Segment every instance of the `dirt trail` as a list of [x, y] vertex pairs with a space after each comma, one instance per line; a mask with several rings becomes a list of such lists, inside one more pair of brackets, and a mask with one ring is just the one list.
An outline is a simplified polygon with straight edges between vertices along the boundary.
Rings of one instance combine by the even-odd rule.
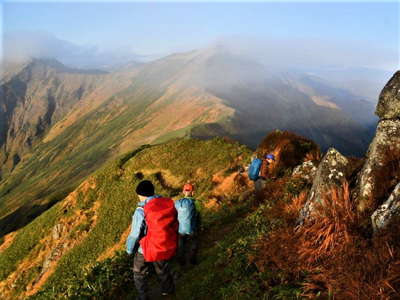
[[[234, 218], [227, 223], [220, 227], [219, 230], [215, 230], [209, 229], [201, 233], [199, 237], [199, 250], [198, 257], [201, 258], [203, 253], [209, 249], [213, 247], [228, 234], [231, 232], [237, 223], [237, 219], [243, 219], [250, 211], [239, 214]], [[180, 300], [175, 295], [165, 296], [161, 296], [161, 292], [160, 285], [157, 280], [153, 275], [149, 284], [149, 300]], [[184, 280], [185, 275], [185, 271], [182, 272], [181, 269], [173, 264], [173, 269], [174, 275], [179, 276], [179, 281]], [[201, 259], [198, 263], [201, 264]], [[196, 266], [192, 267], [196, 269]], [[175, 270], [178, 268], [179, 271]], [[180, 274], [178, 273], [183, 272]]]

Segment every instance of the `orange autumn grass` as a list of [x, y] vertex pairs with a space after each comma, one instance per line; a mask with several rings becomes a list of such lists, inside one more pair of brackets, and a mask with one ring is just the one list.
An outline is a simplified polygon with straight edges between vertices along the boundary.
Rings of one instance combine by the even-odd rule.
[[316, 298], [318, 294], [324, 298], [345, 299], [391, 299], [400, 298], [400, 252], [399, 225], [378, 236], [372, 237], [364, 225], [368, 220], [357, 214], [351, 199], [348, 184], [344, 183], [342, 188], [333, 188], [329, 191], [321, 204], [317, 206], [313, 218], [300, 227], [296, 227], [293, 219], [298, 213], [306, 198], [306, 194], [302, 193], [289, 204], [281, 206], [280, 211], [285, 225], [270, 233], [267, 238], [259, 243], [259, 256], [255, 262], [260, 271], [271, 270], [278, 275], [268, 281], [265, 286], [302, 282], [303, 297]]

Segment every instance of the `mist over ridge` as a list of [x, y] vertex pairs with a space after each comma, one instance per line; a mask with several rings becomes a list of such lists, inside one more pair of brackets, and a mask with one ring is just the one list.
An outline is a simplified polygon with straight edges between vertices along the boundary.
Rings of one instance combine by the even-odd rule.
[[61, 39], [50, 33], [41, 31], [19, 31], [5, 34], [3, 44], [3, 52], [2, 61], [7, 73], [8, 65], [15, 66], [34, 58], [55, 59], [70, 67], [81, 69], [96, 69], [108, 71], [115, 71], [135, 62], [146, 63], [168, 56], [188, 53], [205, 52], [217, 49], [239, 56], [263, 65], [274, 73], [307, 74], [322, 78], [339, 87], [347, 89], [375, 103], [381, 87], [390, 77], [396, 67], [396, 53], [378, 46], [370, 46], [365, 43], [348, 41], [324, 41], [316, 39], [285, 39], [238, 36], [231, 36], [218, 38], [211, 42], [204, 43], [201, 47], [194, 48], [188, 45], [169, 53], [158, 53], [156, 48], [152, 54], [136, 54], [132, 48], [113, 48], [112, 45], [107, 49], [89, 45], [83, 46]]

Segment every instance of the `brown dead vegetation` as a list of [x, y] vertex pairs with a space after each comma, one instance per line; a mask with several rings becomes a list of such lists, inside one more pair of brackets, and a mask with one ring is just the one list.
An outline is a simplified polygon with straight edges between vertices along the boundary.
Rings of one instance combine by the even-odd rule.
[[255, 258], [255, 262], [260, 271], [271, 270], [276, 275], [265, 284], [269, 286], [291, 282], [302, 282], [303, 297], [316, 298], [319, 294], [322, 298], [349, 299], [398, 299], [400, 295], [400, 243], [399, 234], [400, 224], [379, 236], [369, 237], [361, 226], [363, 222], [362, 217], [358, 215], [351, 199], [348, 185], [345, 183], [343, 188], [333, 189], [316, 210], [315, 218], [301, 226], [295, 226], [295, 219], [305, 199], [304, 194], [300, 194], [290, 205], [278, 203], [272, 211], [280, 212], [283, 219], [284, 225], [272, 231], [266, 239], [258, 242], [259, 256]]
[[258, 157], [264, 157], [266, 154], [271, 153], [275, 155], [276, 159], [276, 163], [272, 164], [270, 168], [270, 174], [274, 176], [278, 175], [280, 171], [288, 168], [292, 168], [307, 160], [318, 161], [321, 159], [321, 155], [319, 147], [312, 141], [290, 132], [277, 130], [270, 133], [260, 144], [257, 149], [257, 153]]
[[242, 194], [251, 189], [253, 184], [250, 181], [247, 176], [237, 170], [225, 176], [226, 170], [223, 170], [213, 175], [212, 180], [214, 187], [209, 196], [207, 202], [205, 202], [205, 207], [208, 209], [216, 209], [224, 202], [228, 199]]

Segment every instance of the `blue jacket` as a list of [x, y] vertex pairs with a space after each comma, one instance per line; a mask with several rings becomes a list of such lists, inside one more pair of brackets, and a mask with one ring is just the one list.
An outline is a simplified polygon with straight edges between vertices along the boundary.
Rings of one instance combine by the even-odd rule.
[[175, 207], [177, 211], [178, 215], [179, 229], [179, 234], [183, 235], [194, 234], [197, 229], [198, 225], [198, 220], [199, 216], [194, 203], [194, 198], [190, 197], [186, 197], [181, 199], [180, 199], [175, 202]]
[[[152, 199], [162, 197], [158, 195], [153, 195], [155, 196], [148, 197], [145, 201], [139, 202], [137, 207], [132, 217], [132, 221], [131, 230], [126, 242], [126, 251], [128, 254], [132, 254], [136, 243], [140, 241], [138, 241], [140, 234], [141, 230], [145, 229], [142, 227], [146, 226], [144, 218], [144, 205], [152, 200]], [[139, 246], [138, 252], [142, 254], [143, 254], [142, 248], [140, 247]]]

